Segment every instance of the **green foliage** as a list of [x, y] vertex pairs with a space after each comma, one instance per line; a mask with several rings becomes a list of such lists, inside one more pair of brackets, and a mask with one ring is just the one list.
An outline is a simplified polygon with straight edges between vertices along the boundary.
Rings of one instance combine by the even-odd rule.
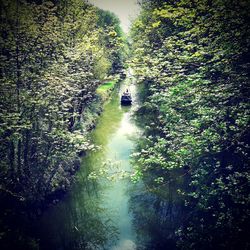
[[97, 88], [97, 92], [101, 92], [109, 90], [113, 88], [116, 82], [114, 81], [109, 81], [111, 82], [106, 82], [101, 85]]
[[99, 9], [98, 12], [98, 19], [97, 23], [99, 27], [102, 27], [101, 38], [101, 44], [105, 46], [107, 48], [106, 53], [105, 51], [107, 57], [111, 63], [111, 65], [109, 73], [113, 74], [115, 73], [119, 73], [124, 67], [125, 60], [127, 59], [128, 55], [128, 46], [125, 35], [122, 30], [120, 26], [120, 21], [118, 17], [113, 13]]
[[233, 249], [238, 245], [243, 249], [250, 245], [246, 236], [249, 216], [248, 204], [249, 158], [248, 152], [249, 146], [249, 86], [249, 79], [248, 64], [250, 36], [247, 21], [249, 17], [250, 7], [248, 3], [244, 1], [234, 3], [230, 1], [194, 2], [183, 0], [177, 2], [151, 1], [142, 1], [142, 11], [140, 15], [134, 22], [131, 31], [133, 53], [134, 55], [131, 63], [138, 78], [147, 83], [149, 94], [139, 112], [146, 120], [145, 138], [138, 146], [138, 154], [134, 157], [137, 167], [137, 175], [143, 174], [144, 181], [154, 187], [164, 184], [170, 179], [178, 179], [183, 173], [176, 177], [176, 171], [186, 170], [185, 178], [187, 185], [180, 184], [176, 187], [181, 195], [180, 198], [190, 211], [187, 215], [187, 219], [176, 230], [176, 236], [180, 248], [185, 249]]
[[[94, 148], [87, 138], [88, 131], [94, 126], [93, 122], [101, 109], [96, 91], [102, 80], [113, 71], [113, 65], [118, 64], [122, 67], [124, 46], [126, 46], [125, 37], [121, 35], [118, 19], [112, 14], [108, 13], [113, 22], [103, 21], [104, 25], [99, 24], [104, 12], [81, 0], [53, 1], [0, 0], [0, 49], [1, 53], [0, 62], [0, 168], [0, 188], [1, 210], [6, 211], [14, 211], [14, 206], [24, 210], [25, 206], [39, 206], [54, 193], [65, 191], [73, 181], [73, 175], [79, 167], [79, 155]], [[12, 230], [8, 228], [9, 212], [0, 215], [0, 232], [1, 242], [8, 241], [11, 237]], [[26, 248], [36, 248], [36, 242], [28, 239]], [[19, 244], [24, 244], [26, 239], [20, 236]]]
[[[82, 122], [88, 123], [85, 113], [89, 113], [88, 107], [92, 101], [96, 99], [96, 90], [101, 81], [109, 72], [112, 65], [117, 59], [109, 56], [109, 45], [117, 42], [121, 48], [125, 40], [120, 40], [119, 36], [108, 35], [106, 30], [118, 30], [119, 22], [110, 12], [112, 23], [106, 22], [105, 27], [99, 24], [103, 14], [99, 9], [80, 0], [69, 0], [55, 3], [48, 1], [1, 1], [1, 34], [0, 38], [1, 54], [0, 68], [1, 66], [0, 133], [1, 193], [5, 196], [11, 195], [31, 202], [41, 200], [54, 191], [61, 188], [65, 189], [69, 185], [71, 173], [75, 171], [78, 154], [93, 148], [88, 141], [86, 135], [88, 126], [78, 126]], [[103, 42], [104, 35], [112, 37], [112, 41]]]

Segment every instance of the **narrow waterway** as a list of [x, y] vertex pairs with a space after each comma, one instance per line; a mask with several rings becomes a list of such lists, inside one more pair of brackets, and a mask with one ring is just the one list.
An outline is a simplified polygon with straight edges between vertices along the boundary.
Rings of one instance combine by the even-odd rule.
[[[128, 78], [115, 89], [109, 102], [105, 105], [104, 110], [98, 121], [97, 126], [90, 136], [93, 143], [99, 146], [99, 150], [90, 153], [83, 159], [81, 168], [77, 176], [77, 180], [70, 191], [63, 200], [56, 205], [48, 209], [42, 217], [37, 227], [37, 236], [40, 240], [41, 249], [51, 249], [55, 250], [60, 249], [100, 249], [125, 250], [136, 249], [135, 234], [132, 224], [133, 218], [129, 211], [129, 188], [131, 184], [127, 176], [131, 170], [130, 159], [130, 155], [132, 150], [135, 145], [135, 139], [140, 135], [139, 130], [133, 121], [131, 115], [138, 104], [135, 84], [132, 83], [132, 79]], [[120, 105], [120, 95], [127, 88], [131, 91], [133, 99], [133, 103], [132, 107], [124, 107]]]

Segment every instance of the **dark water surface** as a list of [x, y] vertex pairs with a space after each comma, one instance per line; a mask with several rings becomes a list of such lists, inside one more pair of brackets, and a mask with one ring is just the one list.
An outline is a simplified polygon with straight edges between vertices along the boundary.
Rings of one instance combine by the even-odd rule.
[[[99, 150], [88, 154], [83, 160], [81, 168], [77, 176], [77, 180], [70, 191], [63, 200], [53, 207], [49, 208], [44, 214], [39, 222], [35, 225], [36, 237], [40, 239], [40, 243], [41, 249], [101, 249], [124, 250], [137, 249], [136, 244], [136, 234], [133, 227], [133, 218], [129, 210], [129, 202], [130, 198], [129, 191], [131, 184], [128, 177], [126, 177], [131, 170], [129, 159], [131, 152], [136, 143], [135, 139], [140, 136], [140, 131], [133, 121], [131, 116], [138, 103], [137, 104], [136, 86], [132, 83], [132, 79], [128, 78], [114, 92], [110, 101], [105, 105], [104, 110], [98, 121], [96, 129], [92, 132], [91, 139], [96, 145], [100, 146]], [[121, 107], [120, 102], [120, 95], [127, 87], [130, 90], [134, 101], [132, 107]]]

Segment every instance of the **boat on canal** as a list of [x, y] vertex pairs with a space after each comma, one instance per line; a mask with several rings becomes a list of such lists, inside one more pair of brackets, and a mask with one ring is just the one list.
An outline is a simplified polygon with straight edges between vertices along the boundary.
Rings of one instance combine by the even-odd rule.
[[132, 103], [132, 99], [131, 94], [128, 90], [127, 88], [126, 92], [123, 93], [121, 97], [121, 105], [131, 105]]

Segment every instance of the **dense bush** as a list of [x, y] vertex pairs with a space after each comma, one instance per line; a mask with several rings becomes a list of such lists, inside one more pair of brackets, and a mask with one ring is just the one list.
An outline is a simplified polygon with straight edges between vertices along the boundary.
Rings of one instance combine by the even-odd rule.
[[178, 241], [178, 246], [182, 249], [247, 249], [249, 242], [247, 235], [247, 229], [249, 217], [249, 199], [248, 195], [249, 177], [249, 68], [249, 50], [250, 36], [248, 23], [250, 10], [249, 2], [243, 0], [235, 2], [225, 0], [207, 1], [181, 1], [141, 1], [142, 11], [140, 15], [134, 22], [131, 32], [133, 53], [132, 65], [139, 79], [144, 82], [147, 89], [148, 95], [142, 107], [138, 112], [145, 120], [145, 138], [138, 146], [138, 152], [133, 156], [137, 167], [134, 180], [142, 176], [145, 184], [161, 193], [161, 199], [165, 199], [164, 193], [169, 192], [168, 183], [173, 182], [177, 183], [174, 191], [182, 202], [185, 211], [185, 217], [180, 219], [179, 224], [176, 229], [174, 238]]

